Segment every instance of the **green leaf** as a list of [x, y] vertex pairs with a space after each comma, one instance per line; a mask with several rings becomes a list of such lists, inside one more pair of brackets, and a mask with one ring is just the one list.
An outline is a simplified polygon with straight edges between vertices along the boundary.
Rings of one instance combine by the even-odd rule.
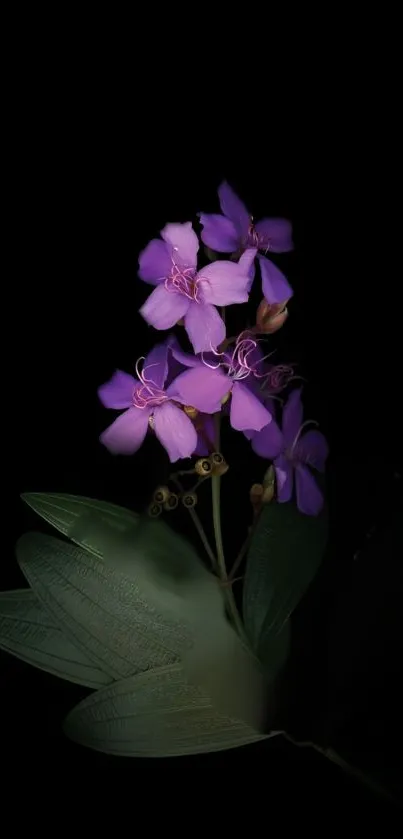
[[246, 629], [254, 650], [259, 654], [259, 647], [267, 649], [272, 637], [278, 635], [301, 599], [318, 569], [327, 543], [328, 527], [328, 517], [326, 508], [318, 517], [307, 516], [299, 512], [295, 504], [291, 503], [281, 504], [274, 502], [263, 508], [256, 527], [248, 554], [243, 596], [243, 612]]
[[227, 716], [216, 711], [207, 693], [189, 682], [180, 662], [169, 666], [158, 668], [139, 675], [122, 680], [92, 695], [76, 706], [66, 719], [64, 727], [65, 733], [72, 739], [93, 749], [111, 754], [138, 757], [159, 757], [195, 754], [229, 749], [266, 739], [267, 735], [263, 734], [238, 720]]
[[26, 662], [61, 678], [95, 689], [103, 687], [112, 681], [101, 669], [95, 666], [92, 661], [65, 636], [58, 624], [40, 603], [33, 591], [28, 589], [14, 591], [0, 592], [0, 648]]
[[47, 493], [24, 493], [21, 497], [35, 512], [66, 536], [68, 536], [94, 554], [99, 555], [99, 546], [92, 544], [88, 534], [82, 533], [76, 536], [71, 535], [79, 523], [84, 518], [91, 516], [98, 520], [106, 523], [115, 529], [124, 532], [135, 525], [138, 520], [138, 515], [128, 509], [106, 502], [79, 496], [67, 494]]
[[23, 536], [17, 544], [17, 558], [21, 568], [36, 595], [69, 639], [83, 651], [92, 661], [112, 678], [117, 679], [145, 669], [175, 661], [179, 653], [192, 643], [189, 630], [180, 620], [174, 621], [159, 612], [151, 602], [147, 601], [136, 583], [104, 564], [100, 559], [75, 546], [42, 534], [30, 533]]

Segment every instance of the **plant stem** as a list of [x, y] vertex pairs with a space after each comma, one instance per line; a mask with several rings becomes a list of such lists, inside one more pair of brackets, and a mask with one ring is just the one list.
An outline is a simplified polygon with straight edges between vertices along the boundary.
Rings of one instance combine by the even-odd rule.
[[[220, 492], [221, 482], [221, 476], [217, 475], [213, 475], [211, 479], [212, 491], [212, 501], [213, 523], [216, 546], [218, 571], [219, 576], [224, 588], [224, 595], [226, 599], [228, 611], [231, 617], [234, 627], [243, 641], [246, 642], [246, 637], [242, 622], [238, 611], [232, 590], [230, 586], [227, 573], [222, 539], [221, 524]], [[218, 413], [214, 415], [215, 437], [215, 445], [216, 451], [220, 451], [220, 423], [221, 415]]]
[[[212, 565], [213, 570], [217, 571], [217, 560], [211, 548], [201, 522], [194, 508], [188, 507], [188, 511], [193, 522], [197, 530], [204, 547]], [[175, 475], [171, 475], [170, 480], [177, 486], [182, 494], [184, 490], [182, 485]]]

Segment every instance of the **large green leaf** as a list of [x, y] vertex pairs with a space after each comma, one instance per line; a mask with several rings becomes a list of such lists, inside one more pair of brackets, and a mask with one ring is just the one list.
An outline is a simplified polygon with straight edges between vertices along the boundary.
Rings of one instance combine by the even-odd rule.
[[255, 730], [239, 720], [217, 712], [206, 692], [189, 682], [181, 664], [177, 663], [125, 679], [92, 695], [76, 706], [65, 721], [65, 733], [72, 739], [88, 747], [110, 754], [143, 757], [157, 757], [187, 755], [228, 749], [265, 739], [267, 735]]
[[71, 538], [83, 547], [95, 554], [100, 556], [100, 547], [91, 543], [90, 535], [84, 531], [77, 530], [79, 523], [91, 516], [93, 520], [107, 523], [112, 528], [123, 532], [135, 525], [138, 519], [138, 515], [126, 508], [107, 502], [69, 494], [45, 493], [24, 493], [21, 497], [35, 512], [66, 536]]
[[95, 689], [103, 687], [112, 681], [109, 676], [95, 665], [88, 656], [66, 637], [53, 617], [43, 606], [31, 589], [0, 592], [0, 648], [28, 663], [61, 678]]
[[148, 668], [172, 662], [191, 642], [190, 632], [184, 623], [161, 614], [144, 596], [135, 581], [122, 575], [91, 554], [63, 541], [42, 534], [30, 533], [22, 537], [17, 544], [17, 558], [22, 570], [35, 593], [63, 630], [67, 637], [112, 678], [117, 679]]
[[301, 514], [293, 503], [281, 504], [274, 502], [263, 508], [252, 539], [247, 560], [243, 597], [243, 611], [246, 630], [254, 650], [259, 654], [259, 646], [267, 650], [274, 636], [278, 635], [304, 594], [316, 572], [322, 559], [326, 545], [328, 530], [328, 518], [326, 508], [317, 518]]

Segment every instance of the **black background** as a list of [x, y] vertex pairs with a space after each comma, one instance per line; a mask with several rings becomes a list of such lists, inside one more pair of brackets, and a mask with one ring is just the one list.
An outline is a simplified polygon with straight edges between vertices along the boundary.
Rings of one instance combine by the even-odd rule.
[[[330, 137], [313, 142], [303, 131], [257, 140], [230, 115], [217, 124], [210, 115], [198, 124], [170, 103], [149, 122], [137, 101], [127, 99], [128, 92], [88, 76], [82, 80], [33, 81], [26, 75], [8, 129], [10, 148], [12, 261], [7, 304], [3, 295], [3, 331], [11, 333], [3, 361], [5, 442], [3, 457], [7, 542], [0, 566], [0, 589], [25, 585], [13, 554], [14, 541], [30, 527], [44, 527], [20, 502], [19, 492], [33, 490], [69, 492], [110, 500], [140, 509], [170, 466], [162, 449], [150, 438], [135, 458], [113, 458], [99, 445], [98, 434], [113, 419], [97, 400], [96, 389], [118, 367], [130, 370], [138, 356], [146, 354], [157, 337], [137, 313], [150, 289], [136, 278], [137, 254], [167, 221], [195, 220], [198, 210], [217, 211], [216, 188], [225, 176], [257, 217], [271, 214], [288, 216], [294, 225], [295, 252], [277, 258], [295, 291], [287, 324], [270, 342], [281, 360], [297, 361], [304, 378], [308, 415], [317, 418], [331, 445], [328, 473], [332, 523], [330, 548], [321, 572], [295, 616], [295, 638], [284, 698], [284, 720], [295, 739], [330, 746], [399, 797], [402, 695], [399, 680], [402, 539], [399, 526], [402, 474], [401, 424], [398, 359], [399, 337], [395, 242], [388, 193], [395, 190], [386, 159], [372, 158], [370, 179], [360, 143], [349, 140], [335, 155]], [[65, 740], [60, 729], [64, 714], [87, 693], [0, 653], [3, 745], [8, 761], [28, 764], [40, 757], [51, 765], [140, 772], [164, 775], [168, 767], [183, 768], [257, 770], [270, 778], [271, 790], [281, 797], [288, 790], [315, 789], [325, 802], [347, 808], [385, 806], [320, 755], [279, 740], [234, 752], [173, 761], [130, 761], [92, 753]], [[262, 476], [262, 465], [242, 438], [228, 441], [228, 458], [233, 458], [232, 481], [225, 485], [223, 515], [227, 516], [226, 547], [237, 550], [251, 517], [244, 488]]]

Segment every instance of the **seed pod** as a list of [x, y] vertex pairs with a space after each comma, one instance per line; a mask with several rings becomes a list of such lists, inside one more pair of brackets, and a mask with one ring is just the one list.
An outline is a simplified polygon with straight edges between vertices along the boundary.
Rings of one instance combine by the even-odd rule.
[[214, 475], [219, 476], [223, 475], [228, 471], [229, 467], [225, 460], [224, 456], [219, 452], [214, 452], [210, 455], [209, 459], [212, 465], [212, 470]]
[[194, 419], [196, 418], [198, 414], [198, 410], [192, 406], [188, 405], [182, 406], [185, 413], [190, 419]]
[[201, 476], [206, 477], [212, 473], [212, 464], [208, 458], [200, 458], [195, 464], [194, 468], [196, 473]]
[[171, 493], [169, 487], [165, 485], [161, 485], [156, 488], [153, 494], [153, 501], [161, 505], [165, 503], [168, 499]]
[[185, 507], [190, 508], [195, 506], [197, 502], [197, 495], [193, 492], [188, 492], [183, 494], [181, 498], [182, 502]]
[[263, 488], [262, 503], [266, 504], [271, 502], [274, 496], [275, 488], [275, 471], [273, 465], [271, 465], [266, 472], [263, 478]]
[[149, 506], [147, 511], [149, 516], [152, 518], [155, 518], [159, 516], [162, 512], [162, 506], [156, 502], [152, 502]]
[[177, 494], [175, 493], [170, 493], [169, 496], [163, 505], [164, 510], [170, 511], [175, 509], [177, 508], [179, 499]]

